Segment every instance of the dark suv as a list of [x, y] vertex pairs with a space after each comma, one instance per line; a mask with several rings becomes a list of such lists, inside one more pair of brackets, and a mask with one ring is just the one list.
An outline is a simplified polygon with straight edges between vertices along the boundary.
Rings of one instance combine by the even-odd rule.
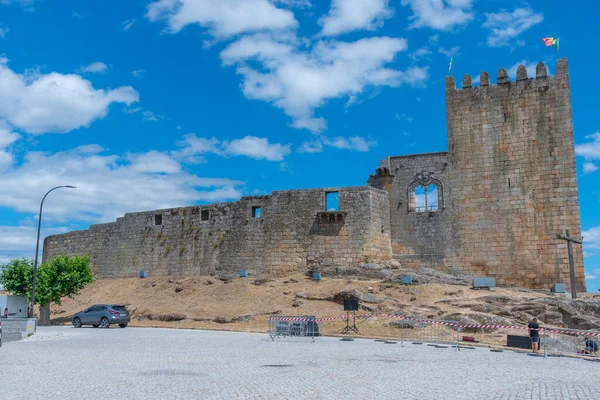
[[79, 328], [83, 325], [91, 325], [95, 328], [99, 327], [108, 328], [112, 324], [118, 324], [121, 328], [125, 328], [130, 321], [130, 315], [128, 310], [122, 305], [117, 305], [97, 304], [81, 312], [74, 314], [72, 319], [72, 323], [75, 328]]

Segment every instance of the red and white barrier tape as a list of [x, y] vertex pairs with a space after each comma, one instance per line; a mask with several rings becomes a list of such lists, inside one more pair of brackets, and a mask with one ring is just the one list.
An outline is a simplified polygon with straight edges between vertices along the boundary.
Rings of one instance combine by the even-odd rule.
[[[552, 328], [546, 328], [532, 329], [522, 326], [499, 325], [489, 324], [462, 324], [453, 322], [414, 318], [397, 315], [381, 314], [363, 314], [359, 315], [356, 315], [356, 318], [367, 318], [378, 317], [395, 318], [405, 320], [425, 323], [442, 325], [450, 327], [473, 329], [513, 329], [546, 331], [548, 333], [555, 333], [569, 335], [574, 335], [600, 337], [600, 332], [579, 331], [575, 331]], [[315, 318], [297, 317], [270, 317], [270, 320], [277, 321], [308, 321], [323, 322], [355, 317], [348, 315], [341, 315], [336, 317]]]

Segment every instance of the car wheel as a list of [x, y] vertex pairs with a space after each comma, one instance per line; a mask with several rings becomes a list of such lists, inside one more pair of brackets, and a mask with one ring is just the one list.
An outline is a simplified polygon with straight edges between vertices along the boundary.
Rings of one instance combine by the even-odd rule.
[[118, 325], [120, 326], [118, 327], [122, 328], [126, 328], [128, 324], [126, 323], [122, 323]]
[[91, 325], [95, 328], [98, 328], [100, 326], [97, 324]]
[[100, 326], [103, 328], [109, 328], [110, 324], [107, 318], [105, 317], [104, 316], [101, 320], [101, 322]]
[[78, 318], [74, 318], [72, 323], [75, 328], [81, 328], [82, 325], [81, 322], [80, 318], [76, 317]]

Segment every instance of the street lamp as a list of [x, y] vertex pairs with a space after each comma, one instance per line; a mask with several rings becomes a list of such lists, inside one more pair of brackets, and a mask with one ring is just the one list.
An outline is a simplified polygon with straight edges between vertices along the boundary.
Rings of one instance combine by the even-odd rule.
[[53, 191], [60, 188], [76, 188], [75, 186], [67, 185], [62, 186], [58, 186], [53, 188], [46, 193], [43, 198], [40, 206], [40, 210], [38, 220], [38, 224], [37, 239], [35, 256], [32, 287], [32, 292], [30, 304], [30, 309], [31, 317], [35, 316], [34, 315], [35, 289], [36, 285], [36, 280], [38, 259], [39, 247], [39, 242], [41, 226], [42, 213], [42, 209], [44, 201], [48, 194]]

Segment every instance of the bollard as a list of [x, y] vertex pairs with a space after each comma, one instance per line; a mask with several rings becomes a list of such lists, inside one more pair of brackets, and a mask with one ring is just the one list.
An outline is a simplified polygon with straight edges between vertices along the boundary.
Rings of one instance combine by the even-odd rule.
[[545, 327], [543, 331], [544, 333], [544, 358], [547, 358], [547, 335]]
[[457, 336], [456, 351], [460, 351], [460, 333], [462, 329], [463, 328], [459, 327], [457, 329]]

